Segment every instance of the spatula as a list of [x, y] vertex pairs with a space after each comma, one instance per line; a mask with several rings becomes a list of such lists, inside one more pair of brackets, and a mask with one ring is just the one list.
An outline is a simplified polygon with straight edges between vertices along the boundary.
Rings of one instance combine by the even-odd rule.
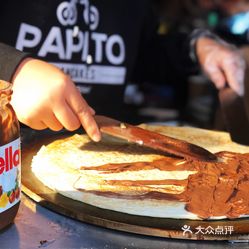
[[102, 133], [106, 134], [126, 140], [126, 141], [134, 143], [170, 154], [179, 157], [191, 159], [195, 160], [208, 161], [216, 161], [217, 157], [213, 154], [207, 150], [201, 147], [194, 144], [189, 143], [179, 139], [177, 139], [154, 132], [135, 126], [125, 123], [119, 121], [105, 116], [96, 115], [95, 119]]

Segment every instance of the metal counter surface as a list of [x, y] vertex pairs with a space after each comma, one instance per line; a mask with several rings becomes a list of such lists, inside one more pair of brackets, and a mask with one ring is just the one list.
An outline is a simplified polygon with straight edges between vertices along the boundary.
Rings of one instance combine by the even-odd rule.
[[0, 249], [33, 249], [37, 248], [58, 249], [143, 249], [183, 249], [196, 248], [200, 249], [233, 248], [249, 248], [249, 243], [243, 243], [215, 242], [177, 240], [145, 236], [120, 232], [91, 225], [74, 220], [53, 212], [37, 204], [22, 193], [22, 200], [18, 215], [15, 220], [15, 223], [0, 233]]

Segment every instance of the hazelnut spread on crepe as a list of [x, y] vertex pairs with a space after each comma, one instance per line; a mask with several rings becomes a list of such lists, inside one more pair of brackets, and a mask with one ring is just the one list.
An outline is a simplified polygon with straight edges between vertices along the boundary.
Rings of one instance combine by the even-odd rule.
[[70, 198], [102, 208], [137, 215], [167, 218], [202, 219], [236, 218], [249, 215], [249, 195], [247, 190], [249, 186], [249, 147], [239, 145], [231, 142], [228, 133], [204, 130], [195, 128], [182, 127], [147, 126], [144, 127], [177, 138], [192, 142], [209, 150], [220, 159], [216, 162], [205, 162], [174, 157], [151, 150], [137, 145], [118, 142], [105, 139], [99, 143], [94, 143], [85, 135], [76, 135], [55, 141], [48, 145], [42, 147], [32, 161], [32, 169], [37, 178], [47, 186]]

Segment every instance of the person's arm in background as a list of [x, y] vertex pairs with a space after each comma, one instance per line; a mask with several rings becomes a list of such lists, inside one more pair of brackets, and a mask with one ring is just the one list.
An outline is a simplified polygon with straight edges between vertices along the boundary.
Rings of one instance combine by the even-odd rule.
[[241, 51], [233, 45], [229, 44], [222, 40], [217, 36], [206, 30], [197, 30], [192, 33], [192, 57], [196, 57], [196, 58], [205, 74], [206, 74], [215, 85], [219, 89], [224, 88], [227, 84], [240, 96], [244, 96], [244, 82], [246, 66], [246, 61]]
[[75, 86], [71, 79], [58, 68], [46, 62], [28, 57], [28, 54], [23, 53], [7, 45], [0, 43], [0, 78], [13, 83], [13, 91], [11, 103], [16, 113], [19, 120], [26, 125], [39, 130], [49, 128], [56, 131], [65, 128], [69, 130], [74, 130], [78, 128], [82, 125], [89, 136], [95, 141], [100, 141], [100, 133], [97, 125], [94, 119], [94, 111], [83, 98]]
[[[150, 62], [145, 71], [149, 73], [151, 72], [150, 67], [155, 72], [159, 72], [153, 75], [163, 75], [161, 78], [166, 78], [168, 72], [176, 77], [183, 75], [187, 76], [193, 74], [195, 74], [201, 69], [214, 84], [219, 89], [223, 88], [227, 83], [238, 95], [243, 96], [244, 92], [244, 81], [246, 66], [246, 62], [244, 57], [240, 50], [233, 45], [225, 42], [212, 33], [205, 31], [196, 36], [194, 31], [191, 35], [178, 33], [168, 36], [157, 38], [157, 42], [160, 45], [154, 49], [155, 55], [152, 55], [151, 58], [155, 57], [152, 63]], [[157, 64], [156, 54], [161, 61], [161, 65]], [[195, 59], [191, 55], [195, 54]], [[153, 76], [148, 76], [151, 80]], [[193, 33], [195, 37], [193, 41]]]
[[[225, 42], [207, 30], [195, 30], [191, 33], [175, 31], [173, 27], [167, 34], [158, 34], [158, 16], [153, 12], [152, 8], [148, 8], [147, 14], [144, 20], [144, 29], [141, 35], [141, 40], [140, 51], [137, 64], [138, 66], [134, 72], [134, 78], [140, 82], [144, 82], [148, 81], [157, 83], [172, 82], [176, 81], [181, 82], [184, 77], [198, 73], [201, 69], [210, 79], [218, 89], [224, 87], [226, 83], [240, 95], [243, 95], [244, 89], [244, 79], [246, 63], [242, 53], [234, 46]], [[175, 78], [179, 78], [177, 81]]]

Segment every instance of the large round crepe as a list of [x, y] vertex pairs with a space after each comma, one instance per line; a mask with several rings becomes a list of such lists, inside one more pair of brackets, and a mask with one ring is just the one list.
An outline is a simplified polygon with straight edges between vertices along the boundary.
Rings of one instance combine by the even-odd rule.
[[[146, 186], [125, 184], [124, 182], [142, 181], [176, 180], [186, 180], [191, 175], [195, 174], [197, 171], [192, 169], [181, 171], [177, 169], [168, 171], [162, 171], [156, 168], [146, 168], [134, 171], [127, 170], [106, 172], [102, 166], [107, 164], [118, 165], [123, 163], [142, 162], [151, 162], [168, 156], [140, 146], [119, 141], [115, 141], [105, 138], [99, 143], [92, 142], [86, 135], [80, 135], [76, 134], [65, 139], [61, 139], [41, 148], [32, 161], [32, 170], [38, 179], [45, 185], [63, 195], [78, 201], [102, 208], [130, 214], [145, 216], [168, 218], [200, 219], [200, 216], [186, 210], [186, 203], [176, 200], [166, 198], [164, 199], [154, 197], [142, 198], [136, 198], [139, 196], [145, 196], [149, 191], [158, 192], [166, 195], [175, 194], [181, 194], [184, 190], [181, 185], [169, 184], [162, 184], [158, 185], [148, 184]], [[240, 145], [232, 142], [228, 133], [205, 130], [196, 128], [186, 127], [146, 126], [144, 124], [143, 128], [149, 129], [172, 137], [179, 138], [203, 147], [213, 153], [221, 151], [229, 151], [241, 153], [249, 153], [249, 147]], [[177, 159], [176, 165], [181, 165], [184, 159]], [[227, 216], [208, 217], [211, 218], [224, 218]], [[124, 181], [122, 185], [115, 183]]]

